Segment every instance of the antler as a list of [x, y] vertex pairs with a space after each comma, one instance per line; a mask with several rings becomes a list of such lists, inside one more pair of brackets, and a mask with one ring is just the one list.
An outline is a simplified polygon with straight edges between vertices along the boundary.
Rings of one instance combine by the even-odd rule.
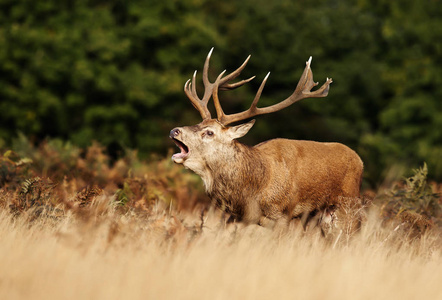
[[[255, 78], [255, 76], [248, 79], [244, 80], [231, 84], [227, 83], [231, 80], [239, 76], [241, 72], [245, 67], [250, 58], [250, 54], [245, 61], [238, 69], [231, 73], [227, 75], [223, 79], [223, 76], [226, 71], [223, 71], [217, 78], [215, 82], [211, 83], [208, 78], [208, 72], [210, 59], [214, 48], [212, 48], [209, 53], [205, 61], [203, 69], [203, 83], [205, 88], [203, 97], [204, 98], [200, 99], [196, 91], [196, 77], [197, 71], [194, 72], [193, 77], [186, 82], [184, 86], [184, 90], [187, 96], [190, 100], [193, 105], [200, 113], [203, 119], [203, 120], [211, 118], [211, 114], [207, 107], [208, 102], [210, 98], [215, 92], [217, 93], [218, 89], [225, 90], [231, 90], [239, 87]], [[222, 110], [219, 104], [219, 101], [215, 101], [215, 105], [217, 112], [220, 108]]]
[[241, 86], [255, 78], [255, 76], [235, 83], [228, 82], [238, 77], [247, 64], [251, 56], [249, 55], [240, 67], [228, 75], [224, 76], [226, 70], [219, 74], [215, 82], [211, 83], [208, 78], [208, 73], [210, 58], [214, 48], [212, 48], [209, 53], [205, 61], [203, 72], [204, 96], [200, 99], [196, 91], [196, 77], [197, 71], [194, 72], [193, 77], [186, 82], [184, 86], [184, 91], [194, 106], [200, 113], [204, 120], [212, 118], [207, 106], [208, 102], [212, 95], [217, 115], [218, 121], [224, 125], [228, 125], [240, 121], [259, 115], [275, 112], [283, 109], [302, 99], [308, 98], [327, 97], [332, 79], [327, 78], [326, 82], [317, 90], [311, 91], [312, 87], [319, 85], [313, 81], [313, 74], [310, 68], [312, 57], [306, 62], [306, 66], [294, 92], [286, 99], [276, 104], [258, 109], [257, 104], [270, 73], [268, 73], [261, 84], [249, 109], [242, 112], [229, 115], [225, 114], [221, 106], [218, 95], [218, 90], [231, 90]]
[[[327, 97], [332, 79], [327, 78], [326, 82], [317, 90], [311, 91], [312, 88], [318, 84], [313, 81], [313, 74], [310, 67], [312, 58], [311, 56], [306, 63], [306, 66], [295, 90], [288, 98], [276, 104], [262, 108], [258, 108], [257, 105], [263, 89], [270, 74], [270, 71], [262, 82], [252, 103], [249, 109], [242, 112], [229, 115], [224, 114], [220, 105], [218, 95], [218, 88], [213, 88], [213, 97], [217, 113], [218, 120], [224, 125], [226, 125], [247, 119], [259, 115], [275, 112], [283, 109], [302, 99], [308, 98]], [[249, 58], [245, 61], [247, 62]]]

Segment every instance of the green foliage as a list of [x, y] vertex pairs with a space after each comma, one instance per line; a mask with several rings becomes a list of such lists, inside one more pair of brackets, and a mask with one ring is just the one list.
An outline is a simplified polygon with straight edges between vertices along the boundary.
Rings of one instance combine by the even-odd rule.
[[115, 194], [116, 198], [116, 202], [120, 205], [124, 206], [125, 205], [128, 203], [130, 198], [133, 197], [133, 194], [128, 183], [124, 181], [123, 188], [117, 190]]
[[6, 150], [0, 158], [0, 188], [4, 186], [9, 183], [16, 182], [18, 177], [24, 176], [28, 173], [29, 169], [29, 165], [33, 162], [30, 158], [26, 157], [22, 158], [16, 153], [10, 150]]
[[70, 4], [52, 0], [43, 4], [32, 1], [11, 1], [1, 0], [0, 5], [1, 14], [0, 23], [0, 99], [0, 139], [10, 141], [18, 129], [27, 135], [41, 139], [47, 136], [54, 136], [72, 140], [76, 145], [85, 146], [95, 139], [106, 145], [114, 143], [130, 147], [139, 147], [144, 151], [159, 150], [164, 142], [157, 137], [162, 135], [161, 128], [171, 128], [170, 118], [178, 115], [185, 102], [178, 103], [172, 111], [167, 100], [180, 96], [184, 79], [182, 70], [190, 61], [186, 57], [196, 49], [205, 53], [209, 47], [205, 44], [216, 45], [215, 40], [219, 38], [215, 32], [203, 26], [205, 17], [200, 8], [202, 3], [196, 1], [186, 4], [179, 1], [164, 3], [157, 1], [146, 4], [141, 1], [130, 2], [112, 1], [108, 2], [80, 1]]
[[144, 157], [153, 152], [164, 152], [172, 145], [166, 136], [174, 126], [196, 123], [200, 118], [182, 92], [183, 85], [195, 69], [201, 70], [204, 58], [210, 48], [216, 46], [210, 77], [214, 78], [222, 69], [233, 70], [251, 53], [252, 58], [243, 76], [257, 75], [257, 79], [247, 87], [220, 95], [227, 113], [247, 108], [265, 73], [272, 71], [259, 105], [269, 105], [286, 98], [293, 90], [303, 68], [303, 63], [312, 54], [315, 80], [322, 83], [327, 76], [334, 79], [329, 96], [324, 99], [305, 100], [276, 114], [262, 117], [246, 139], [247, 143], [256, 143], [269, 138], [280, 137], [343, 142], [361, 153], [366, 166], [366, 180], [374, 185], [382, 180], [384, 170], [394, 164], [416, 164], [426, 160], [433, 179], [442, 180], [442, 95], [442, 16], [442, 7], [438, 1], [340, 1], [320, 0], [315, 2], [278, 0], [274, 1], [223, 1], [203, 0], [181, 1], [61, 1], [0, 0], [0, 132], [0, 147], [11, 145], [19, 132], [35, 141], [41, 141], [48, 137], [72, 141], [72, 147], [89, 147], [94, 140], [111, 149], [137, 148]]
[[442, 215], [442, 206], [439, 200], [441, 195], [434, 193], [432, 187], [428, 184], [427, 179], [428, 172], [427, 165], [424, 163], [423, 167], [413, 170], [414, 175], [405, 179], [402, 183], [395, 185], [392, 189], [388, 191], [380, 198], [384, 199], [384, 210], [387, 214], [398, 215], [404, 214], [408, 216], [414, 213], [415, 214], [424, 216], [429, 219], [440, 219]]
[[397, 191], [396, 196], [402, 197], [404, 200], [404, 208], [414, 210], [420, 213], [424, 213], [428, 215], [436, 215], [441, 212], [441, 207], [438, 202], [439, 198], [438, 194], [433, 193], [431, 186], [427, 182], [428, 169], [426, 163], [421, 168], [413, 170], [414, 176], [405, 179], [405, 189], [401, 191]]

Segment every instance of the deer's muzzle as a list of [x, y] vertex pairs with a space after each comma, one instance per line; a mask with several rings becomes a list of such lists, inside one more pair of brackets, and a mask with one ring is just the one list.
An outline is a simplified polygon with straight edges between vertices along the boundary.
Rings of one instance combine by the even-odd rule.
[[172, 156], [172, 160], [176, 163], [183, 163], [186, 158], [188, 157], [189, 153], [189, 149], [179, 138], [181, 134], [181, 130], [178, 128], [174, 128], [176, 129], [172, 129], [169, 136], [175, 143], [180, 149], [181, 153], [177, 153]]

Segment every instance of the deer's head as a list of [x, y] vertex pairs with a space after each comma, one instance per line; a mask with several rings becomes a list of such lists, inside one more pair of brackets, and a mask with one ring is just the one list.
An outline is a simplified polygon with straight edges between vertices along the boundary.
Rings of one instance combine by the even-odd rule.
[[[257, 104], [270, 73], [264, 78], [250, 107], [245, 111], [229, 115], [225, 114], [221, 106], [218, 95], [219, 90], [231, 90], [239, 87], [252, 80], [256, 76], [233, 83], [229, 82], [238, 77], [250, 59], [250, 54], [239, 68], [229, 74], [225, 75], [226, 71], [222, 72], [213, 83], [209, 81], [208, 74], [210, 58], [213, 51], [213, 47], [206, 58], [203, 70], [204, 95], [201, 100], [196, 91], [196, 70], [193, 76], [192, 80], [188, 80], [183, 89], [193, 105], [201, 114], [203, 121], [197, 125], [175, 128], [170, 132], [170, 136], [182, 152], [172, 155], [173, 162], [179, 163], [201, 175], [207, 164], [213, 161], [221, 162], [226, 159], [235, 155], [234, 140], [245, 135], [254, 124], [254, 120], [233, 127], [231, 124], [244, 121], [258, 115], [266, 114], [278, 111], [304, 98], [321, 97], [327, 96], [332, 79], [327, 78], [326, 82], [317, 90], [311, 92], [312, 88], [318, 84], [313, 81], [313, 76], [310, 66], [312, 57], [306, 62], [306, 66], [295, 90], [288, 98], [276, 104], [258, 109]], [[212, 97], [218, 118], [213, 119], [207, 105]]]
[[234, 140], [243, 136], [247, 133], [254, 124], [255, 120], [236, 126], [225, 126], [216, 119], [208, 119], [196, 125], [175, 128], [170, 132], [170, 136], [182, 152], [173, 155], [172, 160], [176, 163], [181, 163], [186, 167], [201, 175], [208, 165], [215, 166], [217, 162], [223, 162], [227, 163], [230, 158], [234, 157], [234, 147], [232, 147]]

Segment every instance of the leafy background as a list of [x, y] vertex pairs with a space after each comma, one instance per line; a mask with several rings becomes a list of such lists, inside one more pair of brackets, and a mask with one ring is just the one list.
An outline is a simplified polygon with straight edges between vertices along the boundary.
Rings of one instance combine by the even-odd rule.
[[138, 149], [140, 157], [147, 157], [153, 153], [164, 155], [173, 145], [167, 137], [169, 130], [176, 126], [200, 122], [199, 116], [183, 93], [183, 85], [196, 68], [201, 71], [204, 59], [211, 47], [215, 47], [211, 73], [212, 79], [224, 69], [233, 70], [251, 53], [252, 57], [243, 77], [258, 76], [249, 86], [221, 95], [227, 113], [247, 108], [263, 77], [270, 70], [271, 75], [260, 101], [262, 106], [285, 99], [293, 90], [308, 57], [312, 55], [315, 80], [322, 83], [327, 76], [335, 79], [328, 98], [306, 100], [275, 114], [261, 117], [244, 142], [251, 144], [277, 137], [343, 142], [356, 150], [365, 162], [365, 183], [374, 186], [381, 182], [393, 165], [420, 165], [427, 161], [429, 177], [440, 182], [442, 178], [442, 7], [439, 0], [415, 1], [408, 0], [394, 1], [325, 1], [249, 1], [178, 0], [158, 1], [64, 1], [0, 0], [0, 148], [5, 148], [25, 136], [35, 143], [56, 138], [84, 148], [97, 141], [106, 147], [114, 158], [127, 148]]

